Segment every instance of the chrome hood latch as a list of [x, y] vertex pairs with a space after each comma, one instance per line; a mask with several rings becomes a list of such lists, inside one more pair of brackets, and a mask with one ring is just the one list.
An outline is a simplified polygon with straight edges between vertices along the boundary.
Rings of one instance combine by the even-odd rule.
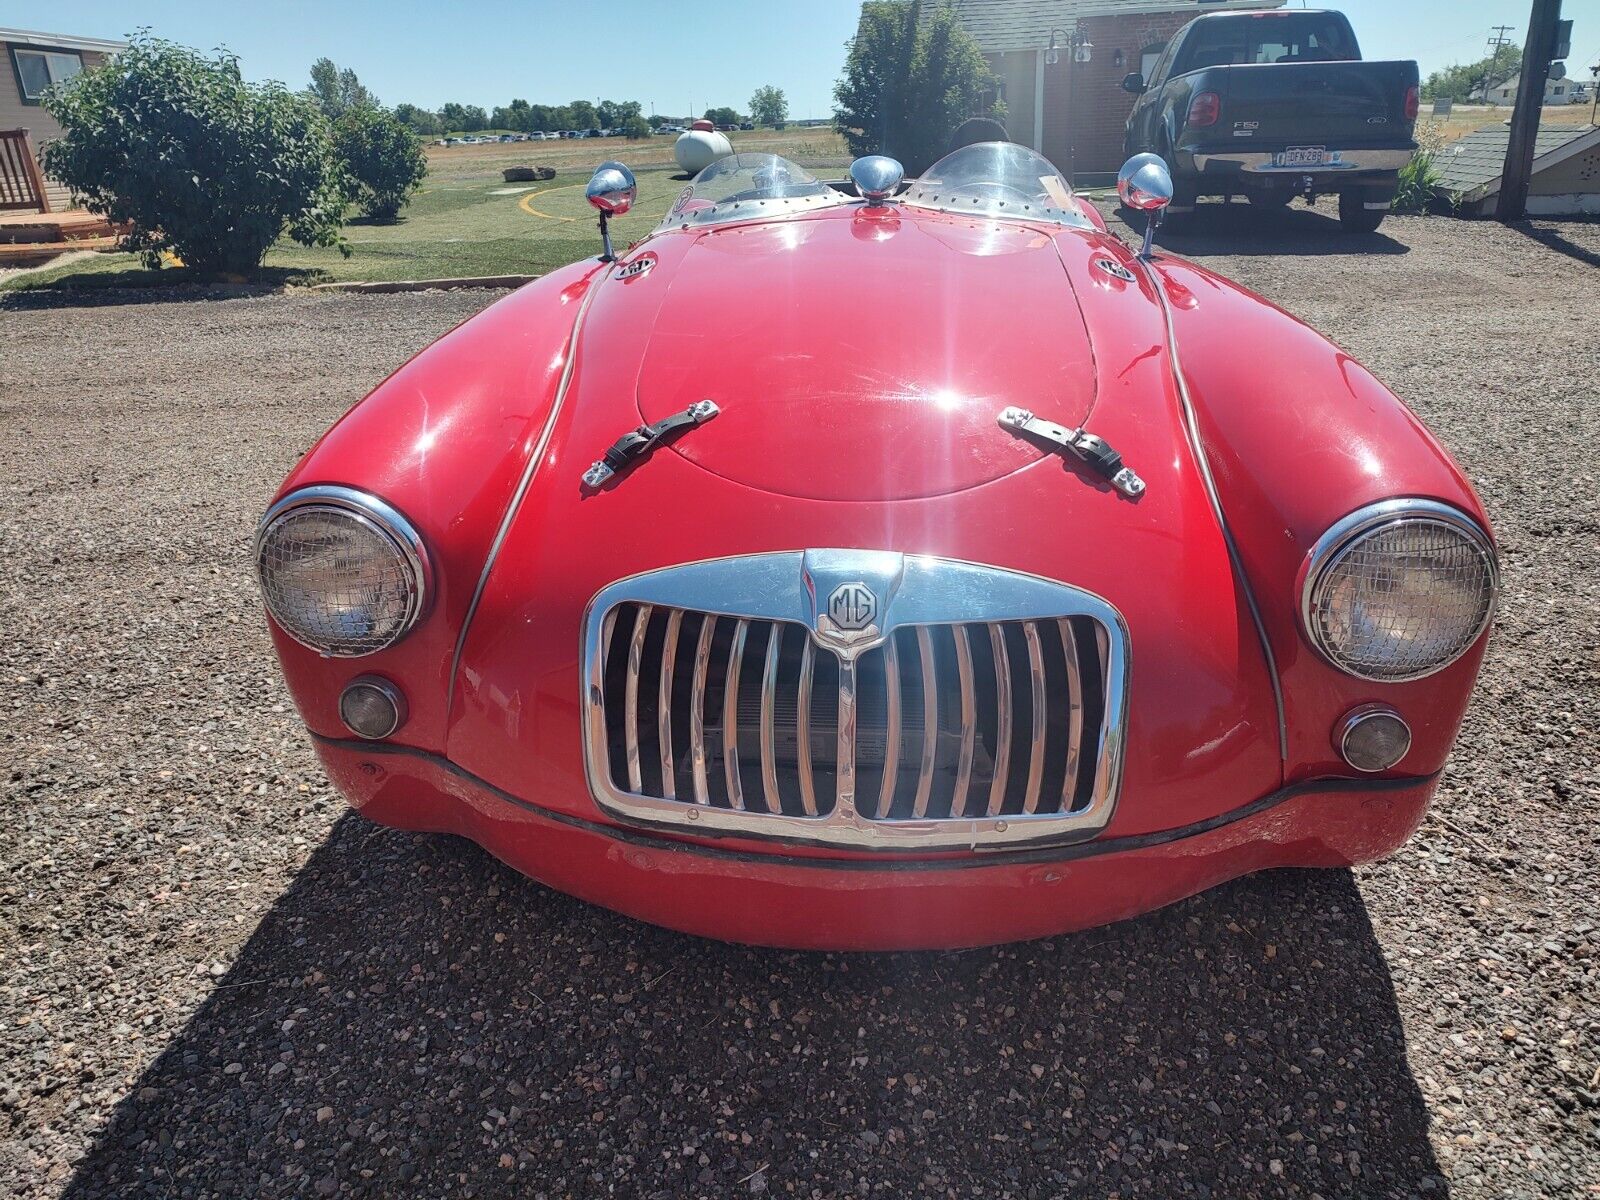
[[713, 401], [706, 399], [697, 402], [686, 409], [650, 424], [642, 425], [622, 437], [585, 471], [582, 477], [583, 485], [597, 490], [626, 466], [646, 455], [681, 431], [702, 424], [718, 415], [720, 410]]
[[1145, 491], [1146, 483], [1133, 471], [1124, 465], [1121, 455], [1103, 439], [1080, 428], [1073, 429], [1039, 418], [1029, 411], [1018, 407], [1008, 407], [999, 414], [998, 422], [1003, 428], [1044, 441], [1055, 448], [1067, 450], [1108, 481], [1118, 491], [1130, 498], [1137, 498]]

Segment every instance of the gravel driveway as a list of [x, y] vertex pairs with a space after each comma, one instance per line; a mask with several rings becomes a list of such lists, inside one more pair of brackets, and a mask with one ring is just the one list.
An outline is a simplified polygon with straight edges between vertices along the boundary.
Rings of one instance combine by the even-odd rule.
[[1600, 1196], [1600, 965], [1594, 901], [1600, 858], [1597, 533], [1600, 226], [1394, 219], [1373, 239], [1344, 240], [1323, 214], [1273, 216], [1207, 211], [1178, 245], [1305, 317], [1348, 347], [1413, 404], [1465, 464], [1497, 520], [1507, 587], [1480, 690], [1429, 821], [1394, 859], [1362, 871], [1268, 873], [1117, 927], [1014, 947], [957, 954], [842, 956], [741, 949], [662, 932], [541, 890], [463, 841], [385, 831], [347, 813], [322, 777], [276, 673], [248, 569], [248, 535], [281, 474], [332, 419], [417, 348], [495, 297], [486, 293], [202, 299], [128, 295], [58, 307], [36, 297], [0, 302], [0, 1019], [0, 1194], [11, 1196], [950, 1196]]

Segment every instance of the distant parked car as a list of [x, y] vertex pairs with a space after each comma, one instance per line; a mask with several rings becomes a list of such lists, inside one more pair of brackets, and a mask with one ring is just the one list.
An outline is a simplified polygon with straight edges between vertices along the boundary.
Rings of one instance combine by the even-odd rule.
[[739, 125], [739, 129], [743, 131], [749, 131], [754, 129], [755, 127], [754, 123], [750, 122], [744, 122]]
[[1363, 61], [1355, 35], [1345, 15], [1334, 11], [1283, 11], [1215, 12], [1196, 18], [1179, 30], [1151, 67], [1148, 79], [1137, 71], [1126, 76], [1122, 86], [1139, 97], [1126, 123], [1125, 153], [1153, 152], [1167, 163], [1175, 189], [1167, 221], [1191, 212], [1198, 195], [1244, 194], [1252, 204], [1279, 208], [1297, 195], [1338, 194], [1340, 223], [1351, 232], [1374, 232], [1387, 213], [1397, 189], [1399, 173], [1417, 149], [1412, 135], [1419, 105], [1418, 65], [1413, 61]]

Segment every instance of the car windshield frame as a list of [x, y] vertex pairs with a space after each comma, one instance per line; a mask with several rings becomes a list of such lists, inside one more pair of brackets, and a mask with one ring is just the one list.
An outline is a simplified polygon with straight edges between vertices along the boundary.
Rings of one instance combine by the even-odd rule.
[[781, 156], [769, 153], [739, 153], [720, 158], [701, 171], [682, 191], [655, 230], [659, 232], [738, 221], [764, 219], [854, 203], [856, 198], [827, 185], [805, 168]]
[[1029, 147], [1009, 142], [985, 142], [957, 148], [932, 166], [898, 199], [906, 206], [1009, 220], [1040, 222], [1087, 229], [1095, 226], [1074, 202], [1071, 185], [1050, 161]]

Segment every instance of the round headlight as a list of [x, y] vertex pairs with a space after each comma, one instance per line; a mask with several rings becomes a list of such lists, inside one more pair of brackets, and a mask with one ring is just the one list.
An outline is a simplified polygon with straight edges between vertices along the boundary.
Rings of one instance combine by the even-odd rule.
[[427, 580], [425, 549], [415, 530], [396, 510], [377, 498], [349, 488], [322, 486], [300, 490], [279, 501], [265, 514], [256, 542], [257, 571], [266, 608], [281, 628], [297, 641], [329, 657], [355, 657], [373, 653], [394, 644], [412, 628], [423, 612]]
[[1309, 640], [1337, 668], [1362, 679], [1383, 682], [1411, 680], [1433, 674], [1457, 660], [1474, 644], [1491, 619], [1498, 587], [1495, 554], [1484, 531], [1461, 511], [1429, 500], [1393, 500], [1369, 506], [1337, 522], [1313, 549], [1302, 598], [1302, 618]]

